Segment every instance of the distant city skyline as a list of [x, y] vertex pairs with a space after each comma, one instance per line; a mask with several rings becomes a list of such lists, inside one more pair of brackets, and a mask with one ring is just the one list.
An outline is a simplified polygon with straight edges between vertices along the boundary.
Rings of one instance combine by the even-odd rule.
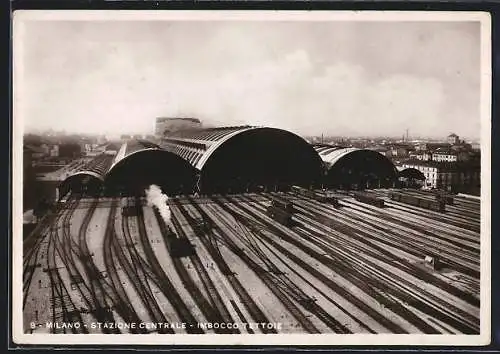
[[[410, 136], [407, 138], [402, 136], [366, 135], [354, 135], [350, 136], [344, 135], [345, 136], [337, 135], [312, 135], [298, 134], [306, 139], [309, 138], [314, 138], [318, 139], [323, 138], [326, 145], [329, 140], [334, 140], [343, 139], [348, 140], [352, 139], [369, 140], [384, 140], [393, 141], [402, 140], [410, 142], [415, 141], [446, 141], [449, 134], [442, 136], [435, 137], [417, 136]], [[57, 136], [61, 134], [68, 136], [75, 135], [85, 137], [103, 137], [103, 136], [109, 140], [115, 140], [120, 138], [125, 135], [131, 136], [140, 135], [144, 137], [148, 136], [155, 137], [155, 134], [150, 132], [146, 133], [137, 133], [131, 132], [107, 134], [103, 133], [88, 133], [65, 131], [61, 131], [53, 130], [50, 136]], [[50, 133], [51, 129], [47, 130], [39, 130], [25, 131], [24, 135], [32, 135], [43, 136]], [[477, 139], [459, 136], [460, 140], [464, 140], [467, 142], [479, 143], [479, 137]]]
[[127, 21], [34, 21], [25, 23], [22, 60], [23, 72], [22, 92], [23, 116], [26, 132], [51, 129], [77, 133], [108, 134], [153, 134], [156, 116], [195, 117], [212, 126], [253, 125], [283, 128], [304, 136], [321, 135], [342, 136], [401, 137], [409, 128], [411, 136], [442, 138], [453, 132], [466, 139], [477, 140], [480, 135], [480, 22], [253, 22]]

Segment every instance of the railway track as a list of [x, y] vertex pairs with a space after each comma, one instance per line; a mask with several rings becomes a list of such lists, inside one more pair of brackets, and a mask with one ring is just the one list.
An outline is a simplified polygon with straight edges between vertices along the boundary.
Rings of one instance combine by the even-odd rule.
[[[333, 331], [337, 333], [350, 333], [349, 329], [339, 322], [317, 304], [310, 296], [305, 293], [293, 282], [288, 277], [284, 272], [277, 268], [273, 262], [261, 248], [258, 244], [261, 243], [261, 232], [258, 226], [240, 215], [233, 209], [216, 200], [216, 204], [239, 222], [243, 227], [235, 230], [230, 221], [221, 216], [220, 221], [224, 223], [226, 228], [232, 230], [234, 234], [243, 234], [247, 241], [243, 243], [244, 247], [235, 243], [230, 238], [225, 238], [228, 246], [232, 251], [243, 259], [247, 264], [270, 288], [276, 296], [303, 327], [308, 333], [319, 333], [318, 328], [308, 319], [297, 305], [301, 307], [315, 316]], [[248, 251], [252, 251], [254, 258], [247, 255]]]
[[[400, 272], [388, 271], [389, 267], [378, 262], [379, 255], [371, 254], [372, 260], [364, 256], [362, 261], [355, 257], [361, 254], [361, 250], [357, 247], [351, 247], [344, 245], [345, 252], [338, 252], [338, 242], [334, 247], [321, 239], [324, 234], [307, 228], [307, 232], [299, 232], [304, 237], [324, 245], [324, 250], [329, 251], [330, 256], [336, 253], [336, 259], [349, 264], [343, 271], [357, 269], [360, 275], [363, 271], [366, 275], [362, 277], [362, 281], [372, 285], [371, 291], [372, 295], [374, 290], [379, 293], [379, 296], [385, 292], [389, 292], [398, 299], [424, 310], [429, 314], [441, 318], [449, 324], [463, 331], [469, 330], [461, 322], [463, 317], [474, 323], [474, 319], [465, 312], [458, 308], [454, 309], [459, 315], [453, 314], [446, 318], [443, 310], [448, 303], [431, 293], [420, 295], [418, 287], [418, 282], [414, 281], [408, 281], [409, 277], [397, 275]], [[406, 309], [399, 301], [394, 301], [388, 304], [392, 309], [404, 318], [411, 320], [415, 325], [419, 325], [421, 329], [425, 327], [418, 317]], [[428, 305], [427, 298], [432, 298], [432, 302], [438, 304], [444, 314], [441, 314]], [[394, 286], [392, 282], [399, 284], [399, 286]], [[460, 322], [455, 321], [454, 318], [459, 318]], [[412, 288], [418, 289], [418, 291], [413, 291]], [[406, 284], [405, 288], [400, 284]], [[311, 234], [316, 237], [311, 238]]]
[[410, 212], [412, 214], [416, 216], [422, 216], [427, 218], [431, 220], [438, 221], [446, 224], [475, 232], [480, 232], [480, 227], [477, 223], [473, 223], [465, 221], [451, 215], [447, 215], [446, 213], [440, 213], [428, 210], [427, 210], [403, 203], [391, 200], [387, 200], [385, 204], [390, 207], [398, 210]]
[[[176, 332], [172, 329], [163, 312], [159, 306], [154, 296], [149, 282], [150, 278], [147, 274], [150, 274], [146, 268], [146, 264], [138, 253], [134, 240], [132, 238], [129, 227], [128, 217], [124, 216], [122, 218], [122, 232], [124, 239], [124, 243], [128, 251], [129, 261], [122, 250], [118, 242], [115, 243], [115, 247], [123, 268], [132, 282], [136, 291], [139, 295], [150, 316], [152, 321], [156, 323], [161, 323], [168, 324], [165, 326], [161, 326], [158, 330], [159, 333], [167, 333], [172, 334]], [[129, 201], [127, 197], [127, 206], [130, 206]]]
[[452, 235], [458, 236], [464, 239], [472, 242], [479, 243], [480, 239], [480, 235], [478, 231], [469, 230], [458, 226], [447, 224], [446, 222], [430, 219], [424, 215], [415, 214], [410, 210], [400, 206], [393, 207], [389, 201], [387, 209], [385, 209], [386, 213], [398, 218], [414, 220], [418, 223], [426, 224], [430, 227], [444, 233]]
[[[373, 249], [382, 254], [386, 254], [401, 265], [406, 267], [410, 267], [412, 272], [419, 275], [422, 279], [448, 291], [456, 296], [464, 299], [475, 306], [479, 306], [479, 299], [467, 292], [462, 291], [452, 286], [447, 283], [429, 275], [429, 273], [407, 261], [406, 259], [388, 252], [383, 246], [389, 246], [412, 255], [413, 247], [407, 247], [404, 243], [400, 246], [399, 237], [394, 237], [394, 244], [391, 240], [387, 240], [385, 236], [388, 231], [380, 222], [366, 222], [366, 215], [347, 214], [346, 211], [338, 211], [312, 201], [303, 201], [308, 206], [306, 214], [321, 222], [326, 225], [330, 226], [335, 230], [349, 235], [349, 240], [357, 240], [362, 244], [369, 245], [369, 249]], [[418, 260], [422, 260], [424, 254], [416, 251], [415, 255]]]
[[[89, 288], [95, 306], [93, 310], [96, 314], [97, 318], [102, 320], [101, 322], [114, 323], [115, 321], [111, 308], [106, 299], [111, 297], [106, 290], [110, 290], [109, 286], [94, 262], [93, 257], [89, 250], [86, 236], [89, 224], [96, 210], [98, 202], [98, 198], [95, 198], [84, 218], [78, 234], [78, 247], [79, 259], [89, 282]], [[110, 332], [116, 334], [122, 332], [117, 328], [112, 328]]]
[[23, 309], [25, 307], [30, 286], [35, 272], [41, 265], [39, 261], [41, 248], [43, 244], [47, 244], [48, 235], [51, 231], [52, 224], [59, 222], [61, 208], [56, 208], [48, 217], [43, 219], [43, 225], [40, 225], [30, 236], [30, 237], [23, 242]]
[[[345, 252], [339, 255], [338, 260], [350, 260], [350, 267], [346, 268], [345, 271], [357, 265], [359, 270], [359, 275], [364, 275], [369, 270], [370, 277], [366, 277], [364, 281], [373, 284], [375, 280], [380, 282], [380, 289], [389, 288], [393, 293], [398, 294], [400, 298], [405, 299], [422, 311], [426, 312], [430, 315], [438, 318], [464, 333], [476, 333], [478, 330], [478, 319], [464, 312], [458, 308], [454, 308], [440, 298], [421, 289], [417, 288], [402, 277], [394, 273], [388, 275], [386, 270], [375, 263], [366, 259], [360, 262], [359, 257], [360, 252], [352, 252], [352, 254]], [[245, 209], [248, 214], [255, 218], [260, 218], [264, 220], [263, 214], [259, 216], [256, 212], [245, 205], [241, 205], [241, 209]], [[298, 247], [304, 247], [304, 245], [300, 246], [300, 240], [294, 239], [282, 232], [282, 236], [287, 238], [287, 241], [295, 242]], [[309, 240], [319, 247], [325, 248], [325, 243], [319, 243], [318, 239], [314, 240]], [[320, 254], [316, 254], [315, 258], [326, 263], [324, 257]], [[324, 237], [324, 233], [316, 233], [316, 238]], [[266, 222], [267, 226], [273, 228], [272, 222]], [[332, 246], [329, 251], [333, 253], [336, 249]], [[395, 278], [399, 280], [399, 283], [394, 282]], [[309, 249], [313, 255], [315, 250]], [[421, 294], [417, 294], [420, 290]]]
[[157, 285], [173, 306], [182, 322], [186, 323], [186, 332], [196, 334], [204, 333], [202, 329], [198, 328], [196, 319], [191, 313], [175, 288], [170, 280], [161, 267], [148, 240], [145, 224], [143, 210], [139, 203], [136, 202], [139, 234], [146, 258], [157, 281], [156, 280]]
[[[58, 222], [62, 221], [63, 225], [63, 230], [65, 225], [71, 217], [79, 201], [75, 199], [66, 210], [61, 211], [55, 219], [55, 223], [50, 228], [47, 249], [47, 267], [45, 270], [48, 275], [51, 286], [50, 304], [52, 309], [52, 318], [53, 324], [75, 323], [84, 324], [80, 312], [73, 302], [59, 271], [60, 266], [65, 266], [64, 255], [63, 251], [59, 244], [60, 243], [59, 232], [60, 227]], [[68, 329], [73, 333], [89, 333], [85, 326], [76, 327], [75, 325]], [[51, 328], [51, 333], [67, 333], [68, 328], [62, 326], [60, 327], [56, 325]], [[60, 262], [57, 261], [57, 255], [59, 255]]]
[[[355, 296], [353, 294], [350, 287], [344, 287], [306, 262], [291, 251], [286, 247], [284, 247], [279, 243], [263, 233], [261, 233], [263, 240], [272, 245], [289, 259], [320, 281], [351, 304], [356, 308], [360, 310], [381, 325], [387, 330], [393, 333], [408, 333], [402, 327], [377, 311]], [[232, 211], [224, 208], [224, 204], [220, 204], [221, 208], [232, 215], [239, 215], [239, 218], [248, 218], [239, 213], [246, 213], [241, 209]], [[371, 333], [377, 333], [377, 331], [361, 321], [360, 325]], [[276, 224], [273, 228], [269, 228], [274, 233], [282, 237], [282, 232]], [[357, 314], [346, 313], [352, 320], [356, 321]], [[263, 224], [263, 227], [268, 228], [267, 224]], [[302, 243], [297, 246], [302, 249]], [[324, 254], [316, 254], [320, 257]]]
[[227, 236], [228, 233], [234, 235], [241, 230], [236, 230], [232, 229], [232, 224], [222, 216], [220, 216], [215, 223], [228, 248], [246, 264], [260, 279], [293, 317], [307, 333], [321, 333], [318, 329], [311, 321], [301, 310], [299, 307], [300, 305], [295, 303], [281, 288], [276, 286], [275, 280], [272, 274], [273, 270], [263, 266], [253, 259], [252, 255], [247, 253], [245, 249], [240, 245], [236, 244], [232, 239]]
[[[234, 274], [222, 255], [219, 248], [217, 240], [211, 228], [203, 230], [198, 227], [195, 227], [195, 232], [197, 236], [201, 241], [224, 276], [236, 292], [241, 302], [252, 317], [252, 319], [258, 323], [270, 323], [270, 321], [255, 302], [236, 276]], [[176, 204], [182, 214], [191, 225], [195, 225], [195, 220], [189, 213], [184, 206], [177, 202]], [[207, 216], [199, 206], [199, 205], [189, 198], [190, 203], [203, 220], [208, 220]], [[234, 301], [232, 304], [239, 316], [241, 321], [248, 324], [248, 322], [241, 313]], [[277, 331], [273, 328], [263, 328], [263, 333], [277, 333]], [[249, 333], [253, 333], [253, 329], [249, 329]]]
[[[450, 263], [457, 265], [457, 269], [461, 269], [478, 279], [479, 265], [479, 240], [465, 234], [448, 232], [448, 235], [437, 235], [443, 231], [442, 225], [436, 226], [431, 223], [427, 226], [433, 232], [425, 232], [417, 227], [412, 228], [412, 224], [405, 221], [403, 217], [397, 218], [385, 214], [391, 212], [389, 208], [381, 209], [355, 202], [344, 203], [348, 207], [338, 210], [309, 199], [304, 199], [299, 204], [303, 207], [302, 212], [311, 213], [339, 229], [345, 226], [351, 227], [353, 231], [365, 235], [367, 240], [376, 239], [390, 246], [379, 233], [387, 237], [393, 237], [394, 242], [399, 242], [410, 235], [417, 242], [425, 244], [420, 253], [414, 253], [421, 260], [425, 255], [434, 254], [446, 258], [449, 254]], [[411, 254], [413, 247], [403, 248]], [[439, 249], [439, 252], [433, 252], [434, 249]], [[435, 237], [428, 238], [431, 235]]]
[[[229, 254], [242, 260], [245, 268], [250, 269], [301, 327], [307, 333], [322, 333], [326, 329], [335, 333], [352, 333], [351, 326], [369, 333], [456, 333], [479, 334], [479, 237], [474, 202], [468, 203], [457, 198], [445, 215], [386, 200], [387, 207], [380, 209], [346, 198], [339, 200], [343, 207], [338, 209], [312, 199], [285, 192], [197, 198], [186, 197], [170, 200], [172, 229], [154, 208], [154, 213], [176, 272], [187, 291], [208, 321], [214, 323], [269, 323], [270, 317], [252, 297], [251, 292], [234, 272], [232, 264], [223, 256]], [[87, 312], [101, 322], [115, 322], [114, 313], [127, 322], [141, 322], [141, 318], [122, 283], [124, 276], [128, 277], [152, 321], [168, 324], [169, 320], [156, 295], [159, 289], [172, 306], [189, 333], [204, 333], [160, 264], [148, 237], [141, 201], [137, 198], [126, 202], [137, 210], [133, 217], [122, 217], [121, 233], [115, 229], [117, 206], [116, 200], [99, 201], [95, 199], [82, 204], [78, 199], [71, 199], [61, 207], [52, 224], [30, 241], [23, 259], [23, 309], [34, 274], [42, 256], [47, 256], [46, 272], [50, 281], [52, 317], [55, 322], [83, 322], [82, 313]], [[100, 206], [110, 207], [102, 248], [107, 278], [103, 277], [90, 252], [86, 234], [94, 212]], [[292, 227], [284, 227], [265, 214], [268, 198], [281, 196], [292, 199], [295, 209]], [[413, 263], [427, 255], [436, 255], [443, 264], [465, 276], [461, 286], [456, 279], [445, 280], [447, 276]], [[195, 236], [203, 252], [195, 252], [185, 258], [175, 256], [171, 251], [174, 239], [187, 240]], [[88, 207], [78, 232], [70, 231], [70, 224], [75, 210]], [[78, 308], [75, 295], [68, 289], [67, 272], [73, 291], [77, 290], [88, 309]], [[219, 275], [212, 275], [204, 257], [214, 261]], [[53, 329], [54, 333], [64, 332], [79, 333], [83, 328]], [[232, 329], [214, 328], [215, 333], [241, 333]], [[339, 320], [331, 308], [337, 309], [348, 322]], [[276, 329], [262, 328], [262, 333], [277, 333]], [[175, 333], [168, 327], [160, 329], [159, 333]], [[106, 333], [121, 333], [117, 329], [113, 331], [102, 329]], [[149, 333], [144, 328], [134, 333]], [[321, 302], [315, 299], [319, 293]]]
[[[56, 246], [51, 244], [55, 242], [57, 230], [52, 229], [49, 236], [49, 250], [47, 260], [47, 273], [49, 277], [51, 285], [51, 298], [50, 303], [52, 310], [52, 322], [54, 325], [51, 329], [51, 333], [67, 333], [68, 329], [64, 327], [60, 327], [54, 324], [60, 324], [73, 323], [77, 322], [81, 324], [83, 323], [80, 313], [75, 306], [64, 283], [58, 270], [58, 263], [56, 257]], [[80, 332], [79, 328], [72, 326], [69, 330], [73, 333], [78, 333]], [[83, 333], [87, 332], [85, 327], [82, 327]]]
[[[478, 222], [479, 220], [480, 212], [479, 214], [480, 204], [475, 202], [473, 205], [468, 205], [464, 200], [457, 196], [449, 195], [453, 197], [453, 205], [447, 205], [447, 210], [449, 206], [451, 210], [459, 210], [469, 212], [476, 217]], [[403, 190], [404, 193], [426, 198], [431, 199], [435, 199], [437, 194], [418, 190]]]
[[413, 230], [417, 230], [421, 233], [427, 235], [432, 235], [435, 237], [439, 237], [443, 240], [453, 243], [461, 247], [467, 247], [471, 249], [479, 250], [479, 233], [455, 226], [451, 226], [438, 221], [430, 220], [422, 216], [417, 216], [388, 207], [382, 209], [378, 208], [351, 200], [347, 200], [342, 202], [346, 206], [364, 213], [382, 218], [385, 218], [389, 221]]
[[[116, 256], [113, 251], [113, 242], [116, 238], [114, 225], [116, 216], [117, 206], [117, 201], [115, 200], [111, 205], [110, 213], [108, 217], [103, 243], [103, 254], [106, 271], [110, 280], [110, 286], [112, 290], [111, 294], [113, 306], [125, 321], [131, 323], [139, 323], [141, 322], [140, 318], [132, 305], [119, 276], [115, 262], [115, 258]], [[147, 329], [135, 327], [131, 329], [132, 333], [147, 333]]]
[[[357, 205], [352, 205], [352, 209], [347, 215], [344, 209], [343, 211], [321, 209], [312, 201], [304, 200], [301, 202], [296, 203], [298, 210], [304, 214], [309, 214], [318, 219], [325, 220], [332, 225], [338, 225], [337, 221], [341, 221], [356, 232], [364, 235], [368, 239], [375, 239], [388, 245], [396, 247], [421, 259], [428, 255], [432, 254], [438, 256], [442, 261], [459, 270], [474, 277], [479, 278], [479, 255], [471, 251], [468, 251], [450, 243], [444, 242], [440, 238], [436, 237], [429, 238], [428, 234], [422, 233], [407, 224], [377, 211], [378, 215], [376, 217], [371, 215], [365, 211], [358, 213], [356, 212], [361, 208]], [[335, 219], [330, 215], [335, 215]], [[372, 230], [370, 233], [366, 230]], [[348, 203], [347, 206], [351, 207]]]
[[[88, 308], [82, 308], [79, 310], [92, 315], [100, 322], [105, 322], [109, 317], [108, 311], [101, 306], [92, 291], [92, 279], [85, 278], [83, 274], [87, 274], [84, 262], [81, 257], [82, 253], [79, 243], [72, 237], [70, 227], [70, 222], [73, 215], [77, 208], [77, 204], [69, 205], [71, 212], [66, 214], [60, 227], [62, 231], [62, 237], [57, 240], [59, 249], [59, 253], [64, 266], [68, 272], [72, 285], [82, 295], [82, 299]], [[93, 213], [93, 210], [89, 209], [85, 214], [83, 222], [78, 231], [78, 238], [84, 237], [88, 224]], [[105, 329], [105, 333], [111, 333], [111, 332]], [[68, 208], [67, 203], [65, 208]]]
[[[174, 255], [172, 258], [176, 269], [184, 284], [190, 293], [197, 302], [205, 317], [212, 323], [234, 323], [232, 317], [227, 309], [202, 263], [196, 251], [194, 254], [188, 256], [193, 266], [203, 285], [204, 294], [202, 293], [189, 274], [186, 269], [180, 258]], [[172, 224], [179, 238], [179, 239], [188, 240], [185, 229], [180, 221], [183, 217], [180, 211], [173, 205], [171, 205], [172, 216], [171, 218]], [[227, 328], [216, 328], [216, 333], [239, 333], [239, 329]], [[171, 246], [175, 236], [171, 234], [171, 238], [167, 238], [166, 242]], [[162, 218], [158, 214], [156, 218]]]
[[[447, 223], [462, 223], [462, 227], [478, 228], [480, 223], [480, 203], [469, 204], [462, 198], [453, 195], [454, 204], [446, 204], [446, 213], [441, 213], [431, 212], [425, 217], [443, 220], [448, 220]], [[417, 190], [393, 190], [397, 192], [401, 192], [406, 195], [409, 195], [429, 200], [436, 200], [436, 195], [433, 193]], [[403, 207], [411, 208], [413, 213], [422, 212], [424, 213], [429, 210], [423, 209], [403, 203], [399, 204]], [[385, 198], [387, 202], [399, 203], [390, 199], [389, 196], [389, 190], [378, 195]]]

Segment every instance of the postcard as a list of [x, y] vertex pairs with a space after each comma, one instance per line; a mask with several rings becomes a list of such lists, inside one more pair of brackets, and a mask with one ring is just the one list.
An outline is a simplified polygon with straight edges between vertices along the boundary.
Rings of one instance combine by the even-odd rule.
[[13, 15], [13, 144], [12, 325], [13, 341], [18, 344], [297, 345], [484, 345], [490, 343], [491, 105], [491, 21], [488, 12], [283, 11], [18, 11]]

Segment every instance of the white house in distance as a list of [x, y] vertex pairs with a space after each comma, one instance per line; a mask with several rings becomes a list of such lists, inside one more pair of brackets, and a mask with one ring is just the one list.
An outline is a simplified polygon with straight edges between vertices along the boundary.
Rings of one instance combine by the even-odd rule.
[[452, 162], [467, 161], [469, 158], [469, 153], [466, 151], [458, 151], [450, 149], [442, 148], [438, 149], [432, 153], [432, 159], [433, 161], [442, 162]]

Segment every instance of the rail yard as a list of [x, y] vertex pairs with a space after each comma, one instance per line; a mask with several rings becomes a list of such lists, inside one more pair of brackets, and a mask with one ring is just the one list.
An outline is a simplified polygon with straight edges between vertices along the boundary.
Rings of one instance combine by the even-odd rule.
[[[24, 328], [26, 333], [372, 333], [478, 334], [480, 327], [480, 200], [457, 196], [450, 200], [436, 197], [429, 192], [382, 188], [369, 190], [364, 195], [342, 191], [303, 193], [293, 187], [291, 191], [172, 197], [166, 200], [167, 209], [161, 210], [143, 197], [82, 197], [75, 193], [61, 201], [24, 243], [23, 298]], [[436, 199], [442, 200], [439, 208], [434, 207]]]

